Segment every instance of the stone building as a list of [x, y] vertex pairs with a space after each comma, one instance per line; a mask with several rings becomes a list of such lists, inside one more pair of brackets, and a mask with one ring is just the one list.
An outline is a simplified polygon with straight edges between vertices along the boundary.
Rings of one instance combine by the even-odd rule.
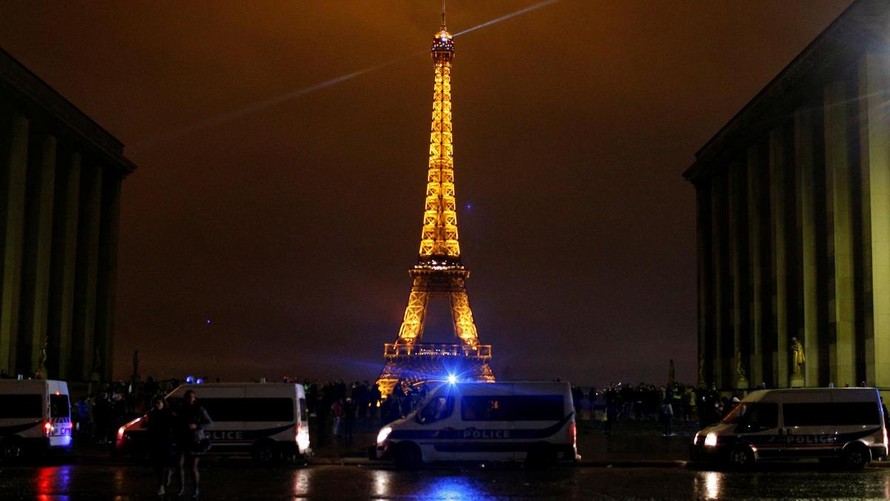
[[124, 157], [120, 142], [4, 51], [0, 50], [0, 370], [11, 376], [39, 376], [77, 381], [110, 380], [121, 182], [136, 166]]
[[695, 186], [698, 242], [698, 349], [700, 382], [726, 388], [753, 386], [762, 383], [772, 387], [870, 384], [890, 388], [890, 114], [890, 3], [885, 0], [857, 0], [775, 78], [697, 153], [695, 161], [683, 176]]

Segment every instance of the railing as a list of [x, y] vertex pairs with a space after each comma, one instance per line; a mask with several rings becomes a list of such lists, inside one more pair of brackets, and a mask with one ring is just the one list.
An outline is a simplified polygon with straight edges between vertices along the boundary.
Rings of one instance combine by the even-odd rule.
[[423, 343], [408, 344], [386, 343], [384, 351], [384, 356], [388, 358], [406, 356], [460, 356], [470, 358], [486, 359], [491, 359], [491, 345], [478, 345], [474, 347], [469, 345], [459, 344]]

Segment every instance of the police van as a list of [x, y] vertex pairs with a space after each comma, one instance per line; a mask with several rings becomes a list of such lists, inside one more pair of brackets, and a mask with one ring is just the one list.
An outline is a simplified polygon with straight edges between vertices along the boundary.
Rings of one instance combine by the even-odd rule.
[[[280, 462], [285, 459], [296, 460], [306, 460], [311, 456], [308, 415], [304, 390], [301, 384], [273, 383], [206, 383], [181, 385], [167, 395], [166, 401], [174, 413], [183, 405], [183, 397], [186, 391], [193, 390], [197, 397], [197, 403], [205, 408], [214, 424], [204, 432], [212, 444], [208, 454], [250, 454], [258, 462], [267, 464]], [[120, 453], [141, 456], [147, 454], [148, 447], [144, 416], [127, 423], [117, 431], [116, 449]]]
[[575, 416], [571, 388], [568, 383], [550, 382], [498, 382], [494, 383], [444, 383], [433, 389], [414, 411], [405, 417], [387, 424], [379, 432], [376, 445], [370, 452], [372, 459], [392, 459], [399, 468], [411, 468], [427, 462], [452, 461], [486, 462], [493, 461], [524, 461], [534, 464], [548, 464], [563, 460], [573, 461], [577, 459]]
[[69, 452], [72, 446], [72, 425], [70, 400], [67, 383], [63, 381], [30, 379], [26, 380], [0, 379], [0, 460], [15, 460], [32, 453], [58, 452]]
[[848, 468], [861, 468], [872, 460], [886, 457], [888, 453], [887, 433], [883, 408], [878, 389], [860, 387], [856, 388], [814, 388], [759, 390], [751, 393], [717, 424], [703, 429], [695, 435], [690, 451], [691, 460], [723, 462], [738, 468], [747, 467], [761, 460], [815, 459], [837, 461]]

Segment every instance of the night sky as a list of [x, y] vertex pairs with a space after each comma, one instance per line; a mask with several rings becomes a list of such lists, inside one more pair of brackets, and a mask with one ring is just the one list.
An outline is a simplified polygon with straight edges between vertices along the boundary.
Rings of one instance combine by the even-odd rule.
[[[409, 269], [417, 260], [426, 179], [433, 79], [429, 47], [440, 22], [440, 1], [427, 1], [41, 1], [0, 1], [0, 46], [125, 144], [125, 155], [139, 166], [123, 185], [113, 376], [128, 378], [134, 350], [139, 350], [140, 373], [161, 378], [201, 375], [228, 380], [268, 378], [375, 380], [383, 364], [383, 343], [395, 341], [410, 291]], [[697, 151], [850, 4], [850, 0], [639, 0], [448, 0], [447, 24], [457, 46], [452, 76], [456, 186], [462, 260], [472, 273], [467, 286], [480, 341], [493, 346], [493, 367], [498, 378], [560, 378], [582, 384], [666, 382], [670, 358], [681, 381], [696, 381], [696, 270], [694, 188], [681, 178]], [[453, 340], [445, 315], [434, 307], [424, 340]]]

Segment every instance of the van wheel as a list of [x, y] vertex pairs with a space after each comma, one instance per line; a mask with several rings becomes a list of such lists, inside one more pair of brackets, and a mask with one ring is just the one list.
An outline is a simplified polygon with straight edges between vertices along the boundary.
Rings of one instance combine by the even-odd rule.
[[399, 445], [394, 454], [394, 462], [397, 468], [409, 470], [417, 469], [422, 462], [422, 456], [419, 447], [413, 443], [404, 443]]
[[252, 453], [252, 457], [256, 463], [266, 466], [270, 466], [278, 464], [281, 460], [281, 456], [280, 452], [274, 443], [267, 441], [265, 442], [260, 442], [254, 445]]
[[20, 440], [14, 437], [10, 437], [0, 442], [0, 460], [7, 461], [16, 461], [22, 459], [24, 456], [24, 449]]
[[728, 459], [729, 464], [732, 468], [739, 469], [744, 469], [751, 468], [755, 461], [754, 454], [748, 446], [740, 445], [733, 448], [730, 452]]
[[862, 469], [871, 459], [870, 454], [867, 448], [858, 442], [849, 445], [843, 449], [841, 459], [844, 466], [850, 469]]

